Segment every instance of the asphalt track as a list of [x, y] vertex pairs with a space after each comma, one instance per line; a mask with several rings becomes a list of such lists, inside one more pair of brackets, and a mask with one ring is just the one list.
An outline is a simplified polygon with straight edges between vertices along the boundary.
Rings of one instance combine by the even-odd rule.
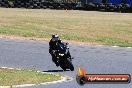
[[15, 40], [9, 39], [0, 39], [0, 67], [9, 67], [27, 69], [34, 69], [46, 72], [52, 72], [67, 75], [73, 78], [73, 80], [69, 82], [60, 83], [56, 84], [46, 85], [38, 85], [24, 88], [132, 88], [132, 83], [128, 84], [87, 84], [83, 86], [78, 85], [76, 82], [75, 78], [77, 71], [78, 66], [80, 66], [80, 65], [85, 69], [88, 74], [107, 74], [111, 73], [118, 74], [131, 74], [132, 76], [132, 48], [127, 48], [115, 47], [107, 46], [83, 45], [71, 44], [69, 45], [71, 54], [75, 58], [73, 61], [73, 63], [75, 67], [75, 71], [72, 72], [70, 71], [63, 72], [60, 67], [57, 68], [51, 60], [51, 57], [48, 52], [48, 42], [42, 41]]

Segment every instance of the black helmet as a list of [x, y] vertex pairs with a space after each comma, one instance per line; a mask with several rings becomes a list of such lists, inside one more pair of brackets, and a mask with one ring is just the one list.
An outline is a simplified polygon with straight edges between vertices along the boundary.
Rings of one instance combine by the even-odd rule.
[[53, 34], [52, 36], [52, 40], [55, 41], [61, 40], [60, 39], [58, 34]]
[[59, 35], [58, 34], [54, 34], [53, 33], [52, 38], [59, 38]]

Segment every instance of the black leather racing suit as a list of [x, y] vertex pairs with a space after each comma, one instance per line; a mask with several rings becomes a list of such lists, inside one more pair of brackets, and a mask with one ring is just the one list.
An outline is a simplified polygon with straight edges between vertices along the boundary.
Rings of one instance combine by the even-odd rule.
[[[60, 40], [56, 41], [52, 41], [52, 38], [49, 43], [49, 53], [50, 53], [52, 57], [52, 61], [56, 64], [57, 67], [58, 65], [58, 63], [53, 51], [54, 50], [58, 50], [58, 48], [57, 43], [64, 44], [65, 46], [64, 42], [63, 42]], [[71, 56], [69, 50], [68, 50], [67, 54], [68, 58], [72, 59], [71, 58]]]

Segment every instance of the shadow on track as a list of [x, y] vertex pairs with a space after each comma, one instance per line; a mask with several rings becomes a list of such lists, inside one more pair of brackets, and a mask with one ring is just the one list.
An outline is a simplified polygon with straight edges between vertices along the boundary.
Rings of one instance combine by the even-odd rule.
[[[42, 71], [45, 72], [66, 72], [62, 70], [48, 70], [46, 71]], [[71, 70], [67, 70], [65, 71], [69, 71]]]

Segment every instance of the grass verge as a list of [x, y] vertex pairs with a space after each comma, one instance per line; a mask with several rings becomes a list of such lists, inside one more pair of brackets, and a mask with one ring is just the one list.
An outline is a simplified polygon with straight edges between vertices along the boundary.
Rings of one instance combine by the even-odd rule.
[[0, 86], [11, 86], [15, 85], [30, 84], [36, 84], [48, 82], [59, 80], [61, 79], [61, 76], [59, 75], [50, 74], [44, 73], [40, 73], [39, 71], [39, 73], [35, 71], [22, 70], [10, 69], [4, 68], [0, 68]]
[[131, 13], [115, 13], [111, 12], [111, 13], [104, 12], [84, 11], [77, 11], [69, 10], [71, 11], [59, 10], [44, 10], [24, 9], [18, 9], [4, 8], [0, 8], [0, 34], [11, 35], [13, 35], [22, 37], [26, 37], [45, 38], [50, 38], [51, 34], [53, 33], [57, 33], [61, 35], [62, 39], [69, 40], [73, 40], [83, 42], [94, 42], [98, 44], [102, 44], [113, 45], [124, 47], [132, 47], [132, 20]]

